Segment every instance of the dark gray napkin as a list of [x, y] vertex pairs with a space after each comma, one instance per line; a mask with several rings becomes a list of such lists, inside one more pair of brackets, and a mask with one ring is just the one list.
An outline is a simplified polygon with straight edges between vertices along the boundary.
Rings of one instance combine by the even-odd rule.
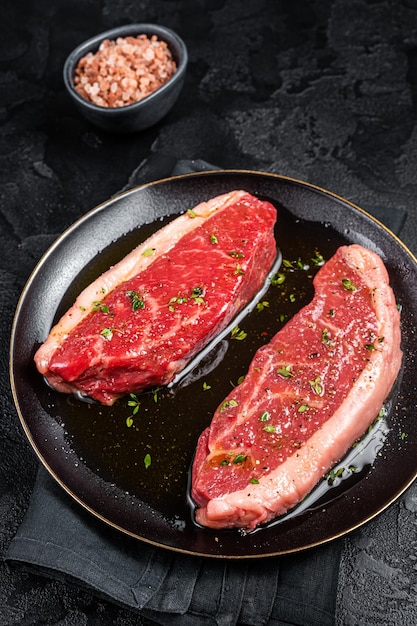
[[[194, 557], [158, 548], [128, 537], [108, 526], [85, 511], [40, 467], [28, 511], [7, 552], [6, 559], [37, 573], [77, 584], [117, 604], [135, 609], [143, 616], [163, 625], [198, 626], [202, 625], [232, 626], [239, 624], [250, 626], [333, 626], [335, 609], [339, 563], [342, 545], [340, 540], [297, 554], [274, 558], [227, 561]], [[195, 171], [218, 169], [204, 161], [177, 161], [169, 155], [155, 153], [138, 167], [129, 180], [129, 187], [172, 175]], [[405, 213], [390, 211], [384, 216], [375, 208], [372, 213], [398, 234], [405, 220]]]

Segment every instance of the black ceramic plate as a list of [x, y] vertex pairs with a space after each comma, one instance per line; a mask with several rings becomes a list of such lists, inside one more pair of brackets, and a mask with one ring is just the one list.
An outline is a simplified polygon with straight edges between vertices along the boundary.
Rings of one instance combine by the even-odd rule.
[[[417, 421], [414, 416], [417, 397], [414, 372], [417, 267], [415, 259], [394, 235], [362, 210], [329, 192], [286, 177], [254, 172], [222, 171], [176, 177], [146, 185], [115, 197], [85, 215], [57, 240], [36, 267], [21, 297], [16, 314], [11, 343], [11, 375], [14, 397], [24, 430], [41, 461], [60, 484], [87, 510], [125, 533], [155, 545], [181, 552], [217, 557], [242, 558], [284, 554], [326, 542], [362, 525], [390, 505], [417, 476]], [[312, 297], [311, 277], [316, 270], [313, 260], [318, 253], [327, 258], [344, 242], [357, 242], [378, 252], [385, 261], [402, 314], [404, 367], [386, 414], [365, 442], [360, 458], [342, 461], [342, 467], [354, 467], [344, 480], [323, 481], [315, 495], [297, 512], [246, 536], [234, 530], [214, 531], [195, 526], [187, 497], [188, 472], [198, 435], [209, 422], [212, 412], [244, 372], [256, 347], [269, 339], [289, 317]], [[247, 334], [245, 341], [226, 339], [218, 346], [212, 361], [218, 356], [218, 365], [194, 376], [194, 382], [182, 380], [171, 389], [154, 390], [140, 396], [141, 404], [129, 428], [126, 423], [133, 410], [123, 398], [112, 407], [89, 404], [49, 389], [33, 365], [33, 355], [54, 322], [67, 309], [82, 288], [167, 220], [202, 201], [238, 187], [273, 202], [278, 207], [277, 242], [284, 258], [292, 264], [281, 287], [271, 287], [264, 299], [271, 304], [262, 311], [252, 311], [239, 325]], [[146, 468], [145, 455], [152, 463]]]

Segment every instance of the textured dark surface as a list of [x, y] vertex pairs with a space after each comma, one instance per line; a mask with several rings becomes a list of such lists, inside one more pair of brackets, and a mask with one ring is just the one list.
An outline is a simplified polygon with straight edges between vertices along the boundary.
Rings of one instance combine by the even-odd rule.
[[[283, 2], [270, 0], [143, 0], [39, 2], [4, 1], [0, 29], [0, 273], [1, 277], [0, 480], [0, 552], [3, 556], [25, 513], [38, 465], [21, 429], [11, 398], [7, 372], [8, 343], [14, 307], [33, 266], [55, 237], [78, 217], [119, 190], [134, 185], [152, 153], [166, 153], [168, 164], [178, 159], [204, 159], [224, 168], [252, 168], [295, 177], [328, 189], [366, 208], [376, 206], [406, 210], [408, 216], [400, 236], [413, 252], [417, 253], [417, 121], [417, 2], [413, 0]], [[123, 137], [105, 135], [80, 118], [64, 92], [61, 71], [66, 55], [85, 38], [122, 23], [153, 21], [177, 30], [188, 46], [190, 61], [185, 87], [174, 109], [159, 125], [138, 135]], [[392, 507], [346, 539], [340, 570], [336, 625], [344, 626], [417, 624], [416, 559], [417, 488], [413, 486]], [[132, 612], [114, 606], [69, 585], [23, 573], [0, 562], [0, 625], [48, 623], [56, 625], [149, 624]]]

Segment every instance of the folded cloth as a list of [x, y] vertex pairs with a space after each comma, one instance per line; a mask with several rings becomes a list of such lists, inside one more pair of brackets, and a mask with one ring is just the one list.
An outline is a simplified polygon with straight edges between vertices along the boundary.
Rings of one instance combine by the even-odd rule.
[[[119, 605], [135, 609], [142, 616], [162, 625], [199, 626], [233, 626], [237, 624], [249, 626], [334, 626], [339, 563], [342, 547], [342, 539], [300, 553], [260, 559], [238, 560], [220, 560], [191, 556], [153, 546], [124, 535], [91, 515], [80, 506], [53, 480], [45, 469], [40, 466], [28, 511], [6, 554], [6, 560], [42, 575], [76, 584]], [[132, 174], [128, 187], [175, 174], [218, 168], [200, 160], [178, 162], [170, 156], [155, 153]], [[383, 218], [391, 229], [398, 233], [405, 219], [403, 214], [391, 212]], [[378, 215], [378, 208], [371, 213]]]
[[277, 625], [292, 624], [314, 626], [333, 626], [341, 541], [336, 541], [298, 555], [246, 561], [227, 561], [189, 556], [155, 547], [126, 536], [93, 517], [76, 504], [45, 470], [40, 467], [28, 512], [6, 554], [6, 560], [23, 562], [27, 569], [43, 575], [76, 583], [115, 603], [136, 609], [144, 616], [164, 625], [198, 626], [203, 625], [231, 626], [239, 623], [259, 626], [263, 624]]

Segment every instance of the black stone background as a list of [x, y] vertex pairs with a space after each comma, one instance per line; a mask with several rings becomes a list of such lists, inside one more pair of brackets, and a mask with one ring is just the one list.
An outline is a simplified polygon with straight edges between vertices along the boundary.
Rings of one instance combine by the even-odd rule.
[[[285, 174], [326, 188], [364, 207], [404, 208], [408, 215], [401, 237], [413, 252], [417, 253], [417, 0], [141, 0], [2, 0], [0, 12], [0, 320], [1, 377], [0, 382], [0, 552], [3, 556], [27, 508], [38, 464], [19, 424], [8, 382], [8, 356], [10, 329], [17, 300], [33, 266], [56, 236], [78, 217], [119, 190], [135, 184], [135, 171], [153, 153], [159, 151], [180, 159], [202, 159], [226, 168], [248, 168]], [[184, 39], [191, 55], [185, 88], [172, 112], [160, 124], [140, 134], [123, 137], [107, 135], [86, 123], [74, 109], [63, 89], [62, 68], [66, 56], [80, 41], [110, 27], [132, 22], [155, 22], [175, 29]], [[414, 485], [396, 503], [376, 519], [346, 538], [340, 573], [336, 625], [417, 625], [417, 489]], [[0, 561], [0, 626], [42, 624], [60, 626], [151, 623], [67, 584], [19, 572]]]

